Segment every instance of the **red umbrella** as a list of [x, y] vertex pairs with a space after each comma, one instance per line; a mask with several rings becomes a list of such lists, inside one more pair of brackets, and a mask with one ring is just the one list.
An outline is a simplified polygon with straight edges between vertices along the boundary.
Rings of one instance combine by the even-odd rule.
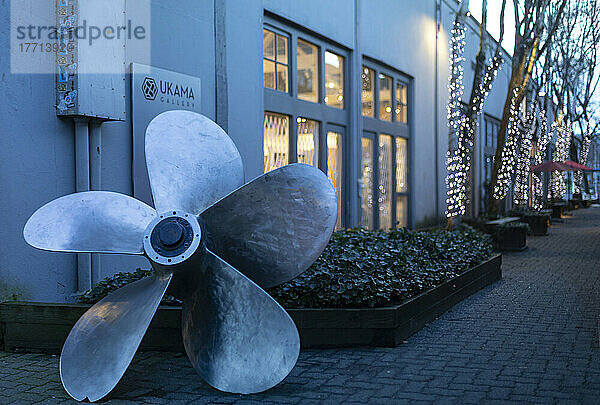
[[561, 163], [552, 161], [547, 161], [541, 164], [537, 165], [535, 165], [530, 167], [530, 171], [535, 172], [542, 172], [563, 171], [567, 171], [574, 170]]
[[593, 170], [593, 168], [589, 167], [573, 161], [569, 160], [562, 162], [562, 164], [566, 166], [571, 170], [575, 170], [577, 171], [584, 170]]

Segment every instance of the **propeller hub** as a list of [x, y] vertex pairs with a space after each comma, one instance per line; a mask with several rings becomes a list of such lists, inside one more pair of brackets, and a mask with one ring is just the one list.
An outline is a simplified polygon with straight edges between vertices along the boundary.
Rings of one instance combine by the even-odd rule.
[[144, 249], [148, 257], [153, 261], [157, 263], [169, 266], [183, 262], [193, 254], [199, 246], [201, 239], [201, 229], [198, 221], [193, 214], [182, 212], [173, 211], [159, 215], [149, 224], [145, 234], [144, 245]]
[[166, 248], [175, 248], [183, 242], [185, 231], [184, 233], [185, 228], [178, 221], [173, 218], [169, 218], [158, 224], [156, 228], [158, 232], [158, 242]]

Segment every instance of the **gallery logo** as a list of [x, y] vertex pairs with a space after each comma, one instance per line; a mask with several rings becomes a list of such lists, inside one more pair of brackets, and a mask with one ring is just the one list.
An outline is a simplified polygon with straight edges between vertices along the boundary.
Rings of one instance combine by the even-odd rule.
[[146, 75], [141, 85], [142, 92], [146, 100], [151, 101], [157, 101], [161, 103], [185, 107], [194, 107], [194, 104], [196, 96], [193, 86], [186, 85], [161, 79], [156, 79]]
[[148, 100], [153, 101], [155, 100], [158, 93], [158, 87], [154, 78], [149, 77], [145, 77], [145, 78], [142, 84], [142, 91], [144, 95], [144, 97]]

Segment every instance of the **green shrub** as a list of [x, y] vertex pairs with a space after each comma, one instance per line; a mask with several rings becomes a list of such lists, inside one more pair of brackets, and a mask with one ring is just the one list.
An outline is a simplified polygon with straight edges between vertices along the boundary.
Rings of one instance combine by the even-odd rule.
[[[99, 282], [93, 287], [77, 297], [78, 302], [84, 303], [93, 304], [105, 297], [109, 293], [137, 280], [154, 275], [154, 270], [141, 269], [139, 268], [133, 272], [120, 272], [111, 277], [105, 278]], [[167, 294], [166, 293], [162, 300], [161, 304], [166, 305], [181, 305], [181, 301]]]
[[[423, 231], [411, 231], [404, 229], [386, 231], [369, 231], [361, 229], [350, 229], [335, 232], [324, 252], [308, 270], [293, 280], [268, 290], [273, 297], [286, 308], [326, 307], [368, 307], [383, 306], [402, 302], [450, 279], [489, 258], [493, 252], [491, 237], [466, 226], [462, 230], [452, 231], [441, 230]], [[133, 273], [119, 273], [98, 283], [95, 287], [80, 296], [80, 302], [91, 303], [97, 302], [108, 293], [129, 283], [153, 274], [152, 270], [137, 270]], [[169, 305], [180, 305], [179, 301], [167, 295], [162, 303]]]
[[465, 227], [460, 231], [439, 230], [428, 232], [418, 232], [400, 229], [387, 232], [352, 229], [335, 232], [323, 253], [307, 271], [290, 281], [269, 290], [270, 294], [286, 308], [317, 307], [368, 307], [383, 306], [404, 301], [446, 281], [489, 258], [493, 252], [491, 237], [480, 233], [469, 227]]

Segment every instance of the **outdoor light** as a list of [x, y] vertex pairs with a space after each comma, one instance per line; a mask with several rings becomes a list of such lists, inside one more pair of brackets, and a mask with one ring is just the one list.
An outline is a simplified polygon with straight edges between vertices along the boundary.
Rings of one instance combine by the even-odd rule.
[[539, 97], [544, 97], [546, 96], [546, 92], [541, 90], [540, 90], [538, 94]]
[[93, 306], [78, 320], [64, 343], [60, 359], [60, 377], [66, 390], [74, 399], [95, 401], [104, 397], [116, 386], [128, 367], [166, 291], [182, 300], [182, 336], [186, 352], [198, 374], [208, 383], [219, 390], [235, 393], [253, 393], [267, 390], [282, 381], [296, 364], [300, 346], [298, 333], [290, 315], [262, 289], [276, 286], [297, 276], [309, 267], [324, 249], [333, 231], [337, 217], [336, 191], [324, 173], [313, 166], [301, 164], [287, 165], [260, 176], [244, 185], [242, 160], [233, 142], [219, 126], [204, 116], [188, 111], [169, 111], [159, 115], [148, 126], [145, 139], [146, 161], [155, 208], [126, 195], [103, 191], [76, 193], [59, 198], [38, 209], [27, 222], [23, 232], [26, 241], [36, 248], [53, 251], [84, 253], [89, 252], [143, 255], [151, 262], [156, 275], [127, 285], [113, 292]]
[[[458, 133], [457, 145], [448, 152], [446, 165], [448, 170], [446, 181], [448, 197], [446, 214], [448, 218], [465, 214], [467, 198], [467, 181], [470, 168], [470, 153], [475, 136], [476, 127], [462, 110], [461, 101], [464, 89], [463, 80], [464, 70], [462, 64], [464, 60], [465, 34], [466, 26], [456, 18], [451, 33], [450, 45], [451, 49], [449, 62], [450, 66], [450, 82], [448, 86], [449, 102], [447, 107], [448, 115], [448, 122], [451, 133]], [[489, 59], [485, 71], [484, 78], [475, 90], [472, 112], [478, 116], [481, 114], [483, 104], [491, 88], [493, 81], [497, 74], [503, 61], [501, 54], [496, 54], [493, 58]]]

